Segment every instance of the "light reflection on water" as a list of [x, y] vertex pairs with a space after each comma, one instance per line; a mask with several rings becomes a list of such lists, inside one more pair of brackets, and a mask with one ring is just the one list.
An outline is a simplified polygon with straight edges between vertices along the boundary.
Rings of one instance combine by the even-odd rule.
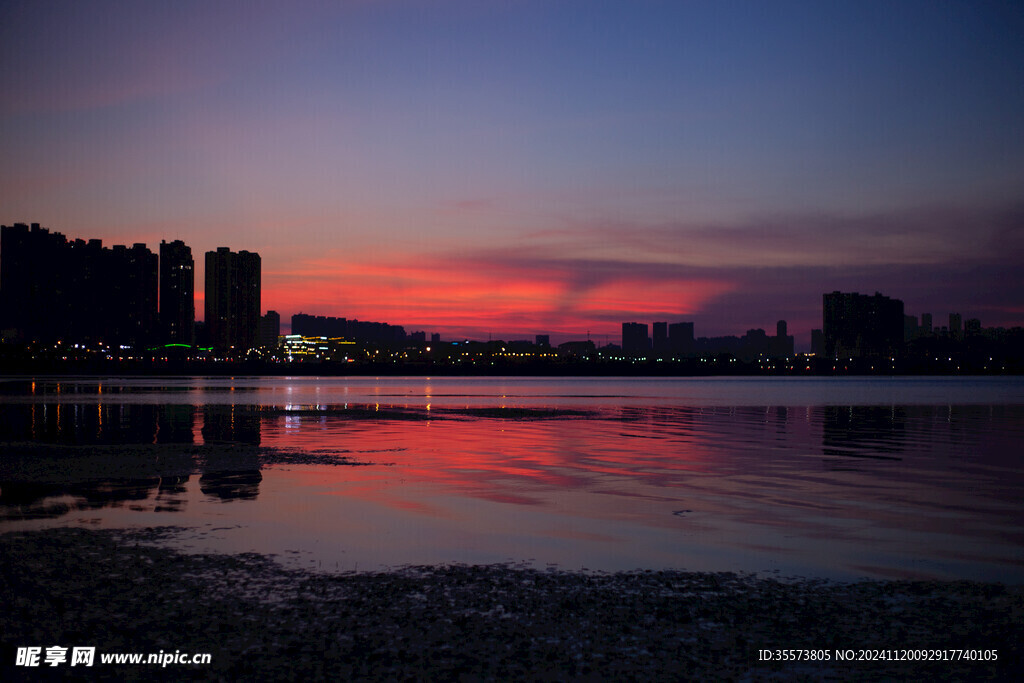
[[[836, 392], [831, 384], [745, 382], [694, 386], [689, 380], [582, 382], [574, 380], [432, 380], [426, 395], [423, 379], [290, 384], [277, 380], [247, 380], [234, 389], [187, 379], [167, 390], [153, 382], [75, 383], [30, 394], [12, 390], [1, 398], [0, 441], [71, 446], [115, 449], [121, 444], [156, 444], [131, 464], [166, 476], [103, 478], [101, 468], [72, 481], [28, 482], [0, 476], [0, 529], [61, 524], [191, 526], [180, 542], [197, 550], [276, 552], [282, 560], [323, 569], [367, 569], [411, 563], [524, 561], [594, 569], [662, 568], [762, 571], [847, 578], [855, 576], [977, 578], [1024, 582], [1024, 479], [1017, 454], [1024, 431], [1024, 402], [979, 403], [971, 399], [1016, 396], [1020, 382], [935, 382], [933, 397], [959, 396], [961, 403], [790, 404], [793, 399]], [[234, 443], [312, 453], [320, 459], [218, 463], [215, 451], [190, 460], [189, 449]], [[860, 398], [919, 393], [926, 382], [908, 380], [909, 389], [887, 380], [857, 384]], [[369, 464], [355, 467], [328, 464], [334, 455]], [[750, 395], [776, 399], [761, 406], [745, 402]]]

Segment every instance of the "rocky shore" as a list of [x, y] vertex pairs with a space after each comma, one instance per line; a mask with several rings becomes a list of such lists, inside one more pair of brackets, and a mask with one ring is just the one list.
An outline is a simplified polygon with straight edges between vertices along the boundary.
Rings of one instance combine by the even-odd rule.
[[[782, 581], [742, 575], [675, 572], [585, 573], [500, 566], [405, 567], [382, 573], [319, 574], [282, 568], [273, 559], [256, 555], [189, 555], [159, 545], [174, 529], [122, 530], [57, 529], [0, 534], [0, 680], [88, 677], [117, 679], [218, 680], [741, 680], [1014, 679], [1022, 673], [1021, 636], [1024, 631], [1024, 588], [969, 582], [879, 582], [835, 583], [813, 580]], [[96, 647], [95, 666], [16, 667], [17, 647]], [[102, 653], [160, 653], [211, 653], [211, 664], [167, 665], [100, 664]], [[893, 661], [907, 650], [996, 650], [995, 661]], [[837, 650], [863, 653], [892, 652], [889, 659], [837, 662]], [[808, 661], [809, 651], [828, 654], [828, 661]], [[762, 650], [774, 651], [772, 661], [763, 661]]]

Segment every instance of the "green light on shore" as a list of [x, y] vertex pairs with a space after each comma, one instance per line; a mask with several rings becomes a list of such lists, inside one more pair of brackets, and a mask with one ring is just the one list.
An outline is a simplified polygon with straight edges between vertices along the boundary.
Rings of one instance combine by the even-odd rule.
[[149, 348], [150, 351], [155, 351], [159, 349], [174, 348], [187, 348], [191, 349], [194, 348], [200, 351], [212, 351], [213, 347], [193, 347], [192, 345], [181, 343], [169, 343], [161, 346], [153, 347]]

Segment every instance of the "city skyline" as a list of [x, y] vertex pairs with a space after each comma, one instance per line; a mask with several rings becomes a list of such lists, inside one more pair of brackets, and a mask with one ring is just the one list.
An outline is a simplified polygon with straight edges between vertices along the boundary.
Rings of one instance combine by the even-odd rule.
[[[115, 339], [192, 345], [198, 341], [220, 348], [252, 348], [265, 345], [268, 330], [293, 334], [346, 337], [346, 332], [327, 328], [335, 324], [361, 326], [357, 339], [394, 343], [427, 335], [428, 329], [405, 331], [405, 326], [394, 321], [378, 322], [301, 311], [286, 315], [287, 327], [282, 328], [280, 312], [262, 307], [262, 266], [260, 254], [223, 247], [205, 253], [206, 276], [203, 288], [195, 288], [195, 265], [190, 246], [179, 240], [161, 240], [158, 250], [150, 251], [145, 243], [134, 243], [130, 250], [124, 245], [103, 246], [100, 239], [69, 236], [37, 224], [16, 223], [3, 227], [4, 240], [0, 249], [0, 271], [5, 273], [0, 293], [0, 327], [30, 338], [68, 336], [82, 341], [110, 335]], [[635, 353], [644, 349], [694, 351], [694, 339], [714, 345], [716, 340], [766, 336], [765, 328], [742, 326], [746, 333], [696, 335], [694, 321], [621, 322], [620, 345], [611, 340], [611, 335], [586, 334], [588, 344], [593, 338]], [[842, 307], [853, 323], [845, 334], [852, 340], [873, 324], [874, 314], [853, 313], [853, 301], [890, 300], [877, 292], [872, 296], [835, 291], [823, 293], [822, 327], [809, 330], [810, 348], [796, 348], [786, 320], [776, 320], [776, 340], [789, 340], [771, 348], [774, 356], [790, 355], [795, 351], [816, 353], [814, 335], [826, 330], [822, 348], [835, 348], [835, 340], [828, 341], [827, 328], [837, 320], [836, 300], [847, 301]], [[900, 308], [889, 316], [889, 334], [903, 334], [908, 342], [920, 333], [932, 334], [934, 313], [904, 314], [904, 301], [895, 299]], [[962, 338], [965, 317], [959, 312], [948, 312], [949, 326], [934, 325], [934, 331]], [[99, 279], [97, 265], [102, 254], [129, 256], [134, 265], [106, 266], [106, 276]], [[58, 313], [63, 307], [93, 320], [85, 325], [75, 315]], [[124, 299], [125, 292], [146, 292], [144, 300]], [[303, 319], [303, 326], [319, 325], [316, 330], [295, 329], [295, 319]], [[139, 331], [125, 336], [122, 329], [126, 320]], [[204, 340], [196, 339], [196, 324], [205, 325]], [[967, 322], [981, 332], [981, 320], [968, 317]], [[523, 335], [499, 335], [495, 338], [514, 341]], [[560, 340], [556, 334], [556, 341], [582, 342], [571, 334]], [[150, 272], [137, 271], [144, 258]], [[93, 308], [76, 303], [84, 295]], [[534, 337], [550, 340], [551, 334], [537, 332]], [[437, 341], [442, 334], [430, 330], [431, 337]], [[103, 300], [103, 291], [110, 291], [112, 298]], [[195, 300], [204, 302], [202, 309], [196, 307]], [[132, 283], [127, 290], [121, 280]]]
[[[1013, 3], [804, 4], [608, 2], [430, 3], [397, 1], [293, 4], [109, 3], [104, 5], [7, 3], [0, 11], [3, 101], [0, 105], [0, 202], [7, 222], [38, 222], [56, 232], [128, 244], [181, 240], [199, 255], [223, 246], [259, 253], [263, 257], [262, 310], [384, 321], [453, 338], [618, 338], [622, 321], [692, 321], [702, 336], [732, 335], [786, 321], [799, 349], [810, 348], [810, 330], [821, 327], [821, 293], [879, 291], [903, 300], [910, 315], [960, 313], [990, 326], [1024, 325], [1024, 91], [1024, 9]], [[195, 259], [196, 282], [204, 282], [204, 262]], [[195, 311], [204, 309], [202, 287], [196, 287]]]

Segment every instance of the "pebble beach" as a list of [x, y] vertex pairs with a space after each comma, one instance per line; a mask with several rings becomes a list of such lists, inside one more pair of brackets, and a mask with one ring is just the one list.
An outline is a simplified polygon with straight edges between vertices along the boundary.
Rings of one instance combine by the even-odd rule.
[[[876, 680], [880, 678], [931, 680], [1009, 679], [1022, 671], [1020, 644], [1024, 621], [1024, 591], [1018, 586], [974, 582], [782, 580], [735, 574], [652, 571], [609, 573], [541, 570], [512, 565], [403, 567], [384, 572], [321, 573], [286, 568], [263, 555], [184, 554], [161, 545], [176, 529], [101, 530], [58, 528], [0, 534], [0, 621], [4, 680], [81, 677], [82, 667], [13, 667], [17, 646], [95, 646], [98, 652], [209, 652], [209, 665], [94, 665], [87, 676], [124, 680], [409, 680]], [[997, 651], [995, 661], [836, 661], [836, 650], [866, 652], [951, 648]], [[829, 661], [766, 661], [762, 651], [792, 650], [828, 653]]]

